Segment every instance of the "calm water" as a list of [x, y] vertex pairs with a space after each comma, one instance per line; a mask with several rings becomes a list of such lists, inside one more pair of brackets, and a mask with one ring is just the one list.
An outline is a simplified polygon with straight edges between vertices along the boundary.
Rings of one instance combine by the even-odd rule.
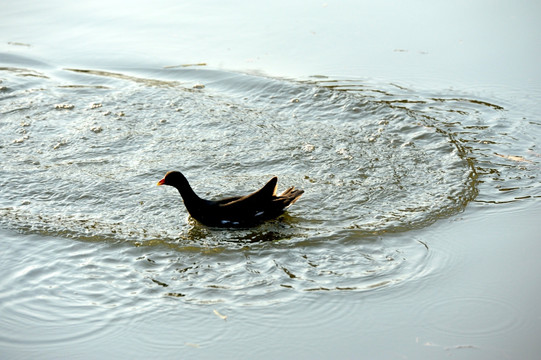
[[[488, 12], [472, 4], [458, 21], [447, 7], [409, 9], [404, 18], [401, 4], [296, 3], [283, 15], [285, 3], [257, 8], [243, 4], [164, 3], [157, 7], [137, 3], [131, 8], [64, 3], [35, 6], [24, 2], [11, 6], [2, 16], [0, 54], [0, 230], [3, 240], [0, 267], [0, 349], [4, 358], [113, 357], [214, 358], [218, 357], [307, 358], [532, 358], [540, 349], [535, 336], [541, 328], [541, 317], [535, 299], [539, 296], [538, 265], [540, 129], [539, 49], [531, 46], [541, 33], [530, 8], [501, 4]], [[281, 219], [250, 230], [227, 231], [204, 228], [189, 218], [175, 189], [154, 186], [167, 170], [182, 170], [201, 197], [219, 197], [251, 192], [278, 174], [280, 190], [292, 185], [307, 191]], [[476, 33], [472, 21], [497, 31], [490, 35]], [[499, 48], [505, 49], [489, 66], [484, 63]], [[509, 34], [495, 24], [503, 19], [513, 32]], [[421, 10], [444, 17], [419, 15]], [[427, 27], [441, 36], [427, 35]]]

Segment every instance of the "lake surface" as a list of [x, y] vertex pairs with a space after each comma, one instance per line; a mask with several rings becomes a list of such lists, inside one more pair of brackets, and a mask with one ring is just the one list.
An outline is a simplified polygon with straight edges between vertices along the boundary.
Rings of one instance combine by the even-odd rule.
[[[541, 349], [537, 339], [541, 326], [539, 272], [540, 165], [541, 29], [536, 18], [541, 6], [528, 2], [428, 4], [422, 1], [253, 3], [135, 2], [129, 7], [117, 2], [77, 3], [55, 1], [39, 5], [24, 1], [5, 6], [0, 19], [0, 234], [3, 239], [0, 254], [0, 351], [3, 358], [332, 358], [443, 358], [486, 359], [535, 358]], [[182, 170], [200, 197], [215, 198], [252, 192], [277, 174], [279, 190], [294, 186], [306, 192], [283, 217], [252, 229], [228, 230], [207, 229], [189, 218], [177, 191], [155, 185], [168, 170]]]

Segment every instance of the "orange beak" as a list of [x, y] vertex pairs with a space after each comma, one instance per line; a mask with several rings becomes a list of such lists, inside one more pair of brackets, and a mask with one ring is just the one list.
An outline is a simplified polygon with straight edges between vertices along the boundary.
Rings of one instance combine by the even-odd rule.
[[165, 178], [161, 179], [159, 182], [158, 180], [157, 186], [164, 185], [165, 183]]

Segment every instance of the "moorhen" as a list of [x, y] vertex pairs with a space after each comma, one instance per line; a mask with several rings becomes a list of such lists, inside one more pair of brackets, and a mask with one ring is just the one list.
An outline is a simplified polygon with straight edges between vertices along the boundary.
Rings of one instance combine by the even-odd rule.
[[303, 190], [298, 190], [293, 187], [289, 188], [280, 195], [276, 195], [277, 181], [277, 177], [273, 177], [267, 184], [260, 189], [246, 196], [241, 196], [231, 197], [220, 200], [209, 200], [201, 199], [192, 189], [184, 175], [177, 171], [169, 171], [156, 185], [169, 185], [174, 187], [179, 191], [187, 210], [192, 217], [202, 224], [211, 227], [216, 227], [243, 228], [255, 226], [267, 220], [274, 219], [284, 212], [286, 208], [295, 202], [304, 192]]

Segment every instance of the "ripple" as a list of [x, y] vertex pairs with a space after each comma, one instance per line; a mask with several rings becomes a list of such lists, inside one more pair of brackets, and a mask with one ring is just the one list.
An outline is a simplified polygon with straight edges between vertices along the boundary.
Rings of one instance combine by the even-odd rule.
[[87, 306], [74, 305], [62, 298], [54, 295], [48, 297], [41, 295], [33, 298], [28, 294], [21, 292], [19, 301], [8, 301], [5, 305], [0, 341], [9, 344], [25, 344], [23, 345], [54, 343], [62, 342], [66, 343], [101, 335], [107, 332], [109, 322], [103, 321], [103, 316], [99, 316], [100, 311], [94, 311]]
[[[201, 91], [196, 91], [174, 79], [193, 76], [193, 70], [171, 70], [164, 72], [171, 80], [150, 80], [137, 76], [97, 70], [68, 69], [67, 79], [81, 84], [103, 80], [103, 86], [80, 91], [62, 82], [62, 96], [50, 90], [56, 84], [49, 79], [35, 100], [29, 93], [17, 93], [14, 100], [7, 104], [7, 113], [32, 99], [34, 106], [22, 111], [26, 118], [24, 128], [13, 118], [8, 119], [8, 126], [26, 138], [2, 149], [7, 155], [16, 150], [20, 156], [6, 164], [6, 172], [22, 174], [25, 182], [4, 182], [2, 216], [7, 223], [28, 230], [79, 238], [111, 238], [127, 240], [175, 239], [190, 230], [191, 225], [178, 219], [183, 210], [176, 193], [150, 187], [165, 170], [181, 168], [202, 196], [222, 196], [255, 189], [275, 174], [280, 175], [280, 185], [303, 187], [306, 191], [302, 204], [291, 209], [291, 220], [307, 237], [326, 229], [329, 233], [346, 229], [367, 233], [405, 230], [425, 225], [460, 211], [476, 196], [476, 173], [459, 141], [423, 111], [417, 112], [407, 106], [429, 100], [398, 100], [396, 95], [383, 94], [393, 99], [383, 100], [361, 85], [348, 84], [348, 89], [326, 83], [302, 83], [209, 71], [204, 75], [214, 80]], [[58, 103], [69, 104], [69, 109], [55, 109]]]
[[[100, 309], [113, 307], [142, 311], [135, 303], [180, 302], [188, 305], [235, 303], [258, 307], [277, 304], [320, 292], [374, 292], [406, 283], [427, 272], [424, 264], [433, 256], [426, 244], [401, 235], [461, 212], [469, 203], [491, 195], [491, 183], [500, 183], [498, 192], [521, 198], [526, 190], [535, 193], [537, 159], [507, 153], [498, 148], [510, 142], [515, 129], [500, 124], [506, 109], [486, 99], [444, 94], [424, 95], [394, 84], [380, 86], [353, 80], [312, 79], [305, 81], [291, 81], [209, 70], [177, 69], [131, 73], [84, 69], [68, 69], [22, 82], [17, 74], [29, 72], [24, 69], [4, 70], [10, 95], [2, 100], [4, 118], [0, 152], [5, 160], [0, 173], [0, 226], [27, 233], [71, 239], [107, 247], [102, 256], [66, 252], [84, 258], [85, 266], [69, 268], [68, 272], [88, 271], [96, 277], [85, 285], [62, 278], [83, 299], [90, 299]], [[279, 175], [279, 187], [295, 186], [307, 192], [284, 217], [251, 230], [221, 231], [205, 228], [189, 219], [176, 190], [155, 187], [156, 180], [172, 168], [183, 171], [201, 197], [229, 196], [257, 189], [273, 175]], [[528, 186], [513, 184], [513, 174], [530, 175]], [[39, 277], [40, 272], [56, 277], [45, 269], [30, 269], [23, 278]], [[114, 284], [97, 290], [102, 276]], [[390, 242], [390, 232], [401, 242]]]
[[450, 335], [459, 336], [467, 338], [476, 337], [489, 337], [511, 332], [524, 325], [517, 307], [500, 299], [486, 296], [479, 296], [451, 297], [453, 296], [443, 299], [439, 299], [428, 305], [424, 308], [421, 318], [425, 319], [426, 327], [430, 330]]
[[[3, 305], [3, 318], [0, 342], [25, 345], [65, 342], [71, 342], [107, 333], [111, 318], [107, 316], [111, 308], [115, 307], [103, 287], [91, 286], [86, 280], [92, 276], [85, 272], [74, 271], [73, 266], [81, 268], [73, 263], [73, 259], [67, 259], [62, 256], [67, 251], [73, 253], [73, 244], [66, 246], [56, 242], [40, 242], [33, 239], [35, 248], [27, 249], [24, 260], [16, 256], [21, 253], [17, 246], [8, 247], [3, 255], [3, 259], [8, 263], [3, 264], [4, 274], [0, 299]], [[44, 263], [42, 257], [53, 259]]]

